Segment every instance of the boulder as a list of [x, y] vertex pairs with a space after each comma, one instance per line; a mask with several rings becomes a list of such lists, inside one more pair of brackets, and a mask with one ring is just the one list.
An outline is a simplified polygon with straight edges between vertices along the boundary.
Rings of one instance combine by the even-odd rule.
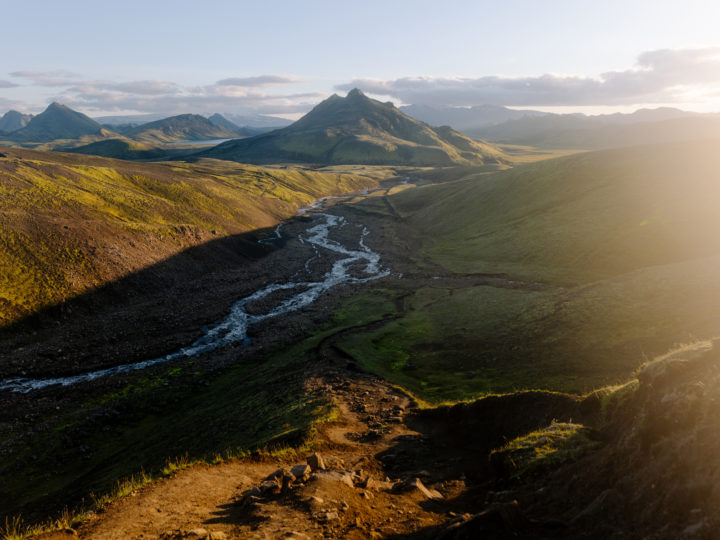
[[309, 479], [312, 472], [311, 466], [306, 464], [301, 464], [293, 467], [290, 472], [297, 480], [301, 482], [305, 482]]
[[283, 478], [287, 472], [289, 472], [287, 469], [283, 468], [279, 468], [265, 478], [264, 481], [274, 480], [278, 478]]
[[311, 480], [318, 482], [323, 482], [342, 483], [353, 489], [354, 485], [352, 474], [346, 472], [332, 471], [320, 471], [314, 474], [313, 473]]
[[326, 468], [324, 461], [321, 455], [317, 453], [315, 453], [307, 458], [307, 464], [311, 467], [312, 471], [325, 470]]
[[419, 478], [411, 478], [413, 479], [408, 479], [398, 482], [392, 487], [392, 491], [396, 493], [403, 493], [410, 492], [419, 493], [424, 497], [428, 499], [441, 499], [444, 497], [439, 492], [433, 489], [429, 489], [425, 487]]
[[266, 480], [260, 483], [258, 487], [260, 493], [264, 496], [276, 494], [280, 494], [282, 486], [280, 478], [277, 478], [272, 480]]

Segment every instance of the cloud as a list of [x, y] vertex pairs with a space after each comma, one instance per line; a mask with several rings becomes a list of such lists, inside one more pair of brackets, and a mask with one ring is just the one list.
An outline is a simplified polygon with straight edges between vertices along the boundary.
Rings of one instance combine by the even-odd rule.
[[18, 87], [19, 85], [9, 81], [4, 80], [0, 80], [0, 88], [9, 88]]
[[219, 86], [262, 87], [273, 85], [280, 85], [301, 82], [301, 79], [290, 76], [266, 75], [262, 75], [260, 76], [237, 78], [229, 78], [221, 80], [216, 83]]
[[337, 90], [349, 90], [356, 87], [370, 93], [391, 96], [407, 103], [420, 103], [434, 105], [468, 106], [486, 104], [517, 106], [600, 105], [630, 105], [640, 103], [669, 103], [682, 100], [682, 96], [692, 91], [711, 93], [720, 83], [720, 48], [673, 50], [668, 49], [645, 52], [638, 57], [636, 66], [631, 69], [603, 73], [596, 77], [571, 76], [551, 74], [526, 77], [506, 77], [494, 75], [472, 78], [409, 77], [392, 80], [368, 79], [355, 79], [349, 83], [336, 86]]
[[27, 71], [17, 71], [10, 73], [10, 76], [17, 78], [22, 78], [30, 80], [34, 85], [39, 86], [53, 87], [60, 86], [67, 86], [76, 82], [82, 77], [79, 74], [64, 70], [57, 70], [49, 72]]
[[129, 82], [85, 81], [72, 86], [52, 98], [73, 107], [97, 111], [133, 111], [169, 114], [177, 114], [191, 111], [210, 112], [221, 111], [243, 113], [251, 112], [264, 113], [293, 113], [305, 111], [326, 95], [314, 92], [282, 94], [268, 93], [252, 87], [216, 83], [211, 85], [192, 87], [183, 87], [175, 83], [164, 81], [139, 81]]

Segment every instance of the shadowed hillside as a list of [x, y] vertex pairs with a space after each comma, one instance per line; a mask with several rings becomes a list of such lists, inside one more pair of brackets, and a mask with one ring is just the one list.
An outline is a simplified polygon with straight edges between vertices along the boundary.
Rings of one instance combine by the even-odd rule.
[[297, 209], [323, 196], [376, 186], [376, 181], [366, 176], [330, 174], [288, 169], [272, 170], [211, 161], [194, 164], [141, 164], [101, 158], [3, 148], [0, 160], [0, 214], [3, 218], [0, 243], [0, 323], [5, 324], [164, 258], [185, 248], [222, 236], [271, 225], [294, 214]]

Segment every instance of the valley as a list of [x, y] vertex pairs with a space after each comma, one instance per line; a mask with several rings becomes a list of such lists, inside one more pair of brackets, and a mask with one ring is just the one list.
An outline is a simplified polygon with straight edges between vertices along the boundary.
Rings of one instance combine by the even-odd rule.
[[[717, 450], [715, 402], [720, 255], [715, 204], [720, 168], [714, 138], [586, 152], [474, 140], [447, 126], [433, 127], [355, 89], [323, 100], [296, 122], [274, 129], [239, 127], [223, 116], [183, 114], [142, 123], [103, 125], [56, 102], [37, 116], [3, 116], [13, 146], [0, 151], [0, 510], [0, 530], [5, 537], [159, 538], [298, 537], [474, 538], [478, 537], [603, 538], [630, 533], [680, 536], [712, 528], [715, 468], [707, 474], [672, 457], [688, 450], [702, 463]], [[542, 124], [547, 116], [481, 106], [471, 114]], [[687, 122], [684, 114], [660, 110], [612, 120], [616, 126], [665, 115]], [[316, 451], [327, 457], [328, 471], [313, 457], [310, 473], [300, 463]], [[681, 507], [654, 493], [655, 486], [688, 502]]]
[[[9, 327], [3, 335], [1, 449], [5, 461], [2, 506], [35, 520], [68, 506], [93, 511], [67, 523], [83, 537], [111, 537], [119, 527], [139, 527], [134, 534], [183, 534], [198, 526], [235, 535], [281, 534], [281, 521], [258, 517], [292, 512], [293, 528], [303, 534], [364, 536], [376, 527], [385, 535], [432, 537], [474, 527], [489, 534], [500, 529], [547, 537], [571, 537], [606, 512], [593, 499], [603, 496], [602, 484], [565, 504], [564, 474], [586, 459], [588, 471], [616, 444], [608, 431], [635, 418], [624, 410], [646, 405], [635, 380], [647, 358], [718, 331], [715, 281], [718, 245], [700, 232], [712, 229], [715, 217], [706, 195], [716, 173], [714, 143], [576, 155], [492, 173], [482, 168], [396, 169], [381, 187], [329, 199], [277, 226], [238, 233], [198, 245]], [[341, 474], [361, 458], [373, 479], [396, 483], [413, 474], [445, 497], [426, 508], [421, 499], [380, 489], [381, 506], [360, 503], [358, 484], [316, 496], [336, 500], [319, 510], [339, 513], [338, 521], [323, 522], [315, 512], [295, 514], [311, 492], [301, 485], [284, 499], [266, 497], [247, 507], [242, 494], [272, 469], [293, 463], [312, 450], [342, 461]], [[183, 518], [147, 520], [144, 500], [208, 481], [223, 472], [238, 477]], [[531, 441], [551, 440], [548, 464], [527, 463], [532, 476], [504, 468], [502, 445], [518, 436], [518, 451], [539, 444], [522, 438], [540, 429]], [[398, 509], [422, 513], [421, 530], [392, 524]], [[698, 164], [679, 188], [669, 155]], [[630, 526], [618, 508], [613, 523], [596, 529], [597, 536]], [[704, 358], [716, 354], [706, 347], [682, 349], [677, 355]], [[404, 403], [399, 421], [380, 405], [385, 399]], [[467, 430], [468, 421], [478, 441], [447, 444]], [[704, 360], [686, 372], [689, 381], [714, 365]], [[533, 491], [551, 482], [558, 491], [540, 498]], [[48, 378], [77, 384], [62, 386], [26, 381]], [[137, 370], [114, 367], [159, 358]], [[351, 513], [341, 512], [338, 496], [350, 502]], [[110, 369], [111, 377], [81, 375]], [[214, 520], [218, 508], [228, 508], [225, 519]], [[338, 441], [337, 429], [355, 435]], [[605, 215], [594, 207], [617, 209]], [[678, 516], [677, 527], [690, 526]], [[612, 233], [622, 225], [625, 236]]]

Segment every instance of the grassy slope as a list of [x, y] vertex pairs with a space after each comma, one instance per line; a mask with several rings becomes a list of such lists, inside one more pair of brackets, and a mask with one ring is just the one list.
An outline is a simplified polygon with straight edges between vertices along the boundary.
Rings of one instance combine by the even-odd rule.
[[196, 164], [139, 164], [95, 157], [43, 153], [8, 148], [0, 160], [0, 217], [0, 324], [8, 324], [26, 315], [163, 259], [185, 248], [217, 237], [272, 225], [295, 213], [296, 209], [320, 197], [375, 186], [377, 181], [365, 176], [316, 172], [290, 169], [270, 169], [209, 161]]
[[720, 282], [720, 240], [714, 233], [720, 222], [714, 207], [720, 184], [720, 164], [715, 143], [663, 146], [579, 155], [530, 165], [483, 177], [404, 191], [388, 199], [423, 245], [418, 263], [430, 269], [422, 258], [461, 274], [505, 273], [509, 279], [550, 284], [540, 289], [531, 283], [497, 286], [444, 285], [440, 280], [412, 292], [399, 319], [374, 332], [350, 336], [340, 345], [367, 367], [408, 388], [429, 401], [454, 400], [530, 387], [579, 392], [626, 379], [643, 357], [658, 354], [674, 344], [720, 333]]

